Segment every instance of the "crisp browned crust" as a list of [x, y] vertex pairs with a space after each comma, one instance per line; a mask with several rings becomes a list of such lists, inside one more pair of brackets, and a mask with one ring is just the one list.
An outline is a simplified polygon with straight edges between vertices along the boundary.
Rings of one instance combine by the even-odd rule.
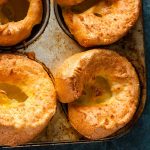
[[[81, 134], [90, 139], [97, 139], [105, 137], [110, 135], [119, 129], [127, 124], [132, 118], [136, 110], [138, 102], [139, 92], [139, 83], [137, 75], [134, 68], [129, 61], [125, 58], [112, 51], [106, 50], [95, 50], [97, 49], [76, 54], [66, 60], [59, 70], [59, 71], [55, 78], [56, 82], [56, 87], [59, 97], [60, 101], [64, 103], [68, 103], [68, 110], [69, 118], [70, 122], [75, 129]], [[84, 89], [84, 85], [89, 82], [92, 77], [98, 75], [106, 79], [109, 83], [112, 95], [108, 100], [102, 103], [89, 105], [81, 105], [83, 104], [78, 105], [75, 100], [79, 98], [82, 94]]]
[[42, 65], [32, 60], [31, 60], [24, 56], [20, 56], [11, 54], [0, 54], [0, 83], [5, 83], [17, 86], [29, 97], [23, 102], [11, 104], [10, 106], [0, 105], [0, 145], [8, 145], [13, 146], [23, 144], [33, 139], [36, 135], [40, 133], [47, 124], [54, 114], [56, 107], [56, 95], [54, 87], [52, 82], [47, 72], [43, 69]]
[[77, 13], [73, 12], [71, 8], [69, 8], [63, 9], [63, 13], [64, 19], [70, 31], [74, 36], [75, 38], [79, 43], [81, 45], [85, 47], [89, 47], [99, 45], [104, 45], [111, 44], [115, 42], [125, 35], [128, 31], [135, 23], [137, 20], [139, 16], [140, 8], [141, 3], [140, 0], [114, 0], [111, 5], [109, 4], [104, 4], [107, 2], [101, 1], [100, 0], [99, 5], [94, 6], [89, 9], [88, 10], [81, 13]]
[[85, 0], [57, 0], [57, 3], [62, 6], [71, 6], [76, 5], [84, 1]]
[[40, 23], [42, 18], [42, 10], [43, 12], [42, 4], [42, 0], [27, 0], [30, 2], [29, 9], [27, 15], [23, 20], [16, 22], [10, 22], [6, 24], [2, 25], [0, 25], [0, 45], [3, 46], [11, 46], [16, 44], [22, 41], [28, 37], [30, 36], [32, 29], [35, 25]]

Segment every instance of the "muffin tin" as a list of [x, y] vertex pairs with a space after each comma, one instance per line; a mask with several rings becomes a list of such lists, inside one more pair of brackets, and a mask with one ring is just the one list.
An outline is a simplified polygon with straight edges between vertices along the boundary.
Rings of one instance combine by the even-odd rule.
[[[139, 100], [139, 104], [136, 112], [133, 118], [125, 127], [121, 129], [117, 132], [109, 137], [95, 141], [89, 141], [77, 133], [71, 126], [68, 121], [66, 113], [67, 113], [66, 109], [66, 105], [58, 104], [57, 111], [53, 118], [44, 131], [32, 142], [22, 146], [17, 146], [20, 147], [41, 146], [55, 144], [61, 144], [63, 145], [69, 143], [76, 144], [82, 142], [96, 142], [105, 141], [117, 138], [124, 135], [130, 131], [130, 130], [135, 124], [141, 115], [143, 111], [145, 105], [146, 99], [146, 79], [145, 56], [144, 47], [143, 32], [143, 28], [142, 15], [138, 22], [128, 34], [119, 41], [111, 45], [107, 46], [98, 46], [101, 48], [106, 48], [111, 49], [116, 51], [122, 55], [127, 57], [131, 62], [134, 66], [139, 76], [140, 81], [141, 85], [141, 91]], [[15, 50], [19, 49], [19, 52], [31, 52], [35, 53], [36, 59], [45, 64], [49, 68], [53, 75], [55, 75], [57, 68], [65, 59], [74, 54], [86, 50], [80, 46], [75, 42], [73, 37], [70, 33], [65, 24], [62, 17], [60, 7], [52, 0], [51, 1], [48, 0], [43, 1], [44, 7], [44, 11], [42, 23], [34, 28], [31, 36], [24, 42], [17, 45], [13, 47], [0, 47], [0, 50]]]

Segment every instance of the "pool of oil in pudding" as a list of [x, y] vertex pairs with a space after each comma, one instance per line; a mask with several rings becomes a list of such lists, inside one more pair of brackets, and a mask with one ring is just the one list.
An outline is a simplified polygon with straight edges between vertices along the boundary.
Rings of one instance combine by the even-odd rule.
[[11, 105], [13, 103], [17, 103], [24, 102], [28, 97], [20, 88], [14, 85], [9, 84], [5, 83], [0, 83], [0, 105]]
[[75, 101], [76, 104], [81, 105], [85, 105], [100, 104], [105, 102], [111, 98], [112, 94], [109, 83], [108, 82], [106, 79], [100, 76], [98, 76], [96, 77], [91, 80], [86, 84], [85, 84], [83, 92], [81, 96], [78, 100]]

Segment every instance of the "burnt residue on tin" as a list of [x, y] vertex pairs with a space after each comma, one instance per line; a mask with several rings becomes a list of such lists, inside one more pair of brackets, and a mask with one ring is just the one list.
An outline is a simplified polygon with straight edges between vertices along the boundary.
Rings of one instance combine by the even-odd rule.
[[[60, 103], [58, 103], [57, 106], [56, 114], [53, 117], [46, 128], [47, 129], [43, 131], [34, 141], [34, 143], [41, 142], [39, 143], [44, 142], [58, 142], [56, 143], [61, 142], [68, 141], [73, 142], [78, 141], [82, 136], [77, 133], [71, 126], [68, 122], [70, 122], [67, 119], [65, 114], [62, 108]], [[58, 118], [58, 116], [63, 116], [60, 118]]]
[[44, 31], [48, 23], [48, 22], [50, 15], [50, 1], [48, 0], [42, 0], [43, 6], [43, 14], [41, 23], [33, 27], [31, 34], [28, 38], [21, 42], [16, 45], [12, 46], [0, 46], [0, 50], [10, 51], [11, 49], [11, 51], [15, 51], [19, 49], [25, 49], [31, 44], [37, 40]]
[[[52, 141], [59, 142], [66, 141], [70, 141], [74, 142], [79, 140], [82, 136], [74, 130], [70, 124], [68, 119], [67, 118], [64, 110], [61, 103], [58, 102], [57, 104], [57, 108], [56, 113], [52, 118], [48, 125], [47, 126], [41, 133], [41, 134], [36, 137], [33, 141], [33, 143], [42, 142], [48, 142]], [[19, 55], [27, 56], [30, 59], [35, 61], [43, 66], [44, 69], [48, 74], [52, 81], [55, 87], [55, 83], [53, 75], [50, 69], [42, 62], [36, 58], [36, 56], [35, 52], [31, 51], [32, 52], [17, 52], [14, 54]]]

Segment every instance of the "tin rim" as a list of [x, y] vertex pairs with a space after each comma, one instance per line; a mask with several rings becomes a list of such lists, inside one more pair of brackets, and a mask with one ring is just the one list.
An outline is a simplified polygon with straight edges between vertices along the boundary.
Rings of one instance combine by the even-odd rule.
[[60, 6], [58, 5], [56, 1], [54, 1], [54, 11], [56, 18], [57, 21], [62, 30], [72, 39], [75, 40], [74, 37], [69, 30], [66, 24], [62, 15], [62, 10]]

